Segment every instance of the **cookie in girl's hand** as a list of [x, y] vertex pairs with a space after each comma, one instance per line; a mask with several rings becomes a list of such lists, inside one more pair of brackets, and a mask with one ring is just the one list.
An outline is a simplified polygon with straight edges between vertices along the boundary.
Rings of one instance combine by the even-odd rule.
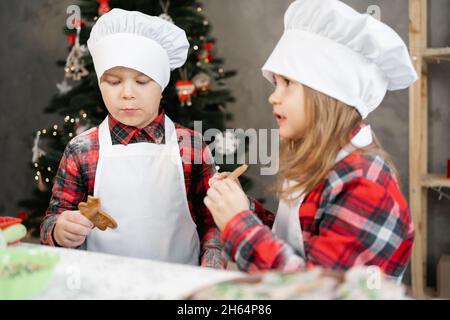
[[81, 214], [88, 218], [94, 225], [96, 227], [103, 231], [108, 228], [116, 229], [118, 225], [116, 221], [111, 216], [100, 210], [100, 199], [96, 197], [88, 196], [87, 202], [83, 202], [79, 203], [78, 208], [80, 210]]
[[227, 178], [236, 181], [240, 175], [241, 175], [248, 169], [248, 165], [244, 164], [243, 164], [232, 172], [230, 174]]

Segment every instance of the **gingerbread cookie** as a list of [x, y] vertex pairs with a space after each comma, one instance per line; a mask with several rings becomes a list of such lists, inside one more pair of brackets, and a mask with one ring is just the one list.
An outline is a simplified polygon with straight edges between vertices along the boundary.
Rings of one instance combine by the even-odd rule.
[[79, 203], [78, 208], [82, 214], [86, 217], [98, 228], [103, 231], [108, 228], [116, 229], [118, 225], [116, 221], [111, 216], [100, 210], [100, 199], [92, 196], [88, 196], [87, 202], [83, 202]]
[[248, 165], [243, 164], [245, 165], [243, 165], [239, 167], [229, 174], [228, 179], [235, 180], [247, 170], [248, 166]]

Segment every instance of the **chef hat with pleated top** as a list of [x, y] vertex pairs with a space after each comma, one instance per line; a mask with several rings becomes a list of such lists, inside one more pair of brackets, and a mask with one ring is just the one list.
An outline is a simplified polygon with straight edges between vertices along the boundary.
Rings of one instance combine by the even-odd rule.
[[270, 56], [262, 68], [263, 75], [274, 84], [274, 74], [278, 74], [312, 88], [356, 108], [364, 119], [371, 112], [380, 105], [387, 91], [405, 89], [418, 79], [406, 45], [397, 33], [387, 25], [367, 14], [361, 14], [339, 0], [296, 0], [289, 7], [284, 16], [284, 33]]
[[134, 69], [145, 74], [154, 80], [164, 89], [169, 82], [171, 71], [183, 65], [186, 61], [189, 47], [189, 43], [185, 33], [182, 29], [171, 23], [158, 17], [147, 15], [137, 11], [129, 11], [116, 8], [101, 16], [92, 28], [87, 44], [92, 57], [99, 82], [104, 72], [116, 66], [121, 66]]

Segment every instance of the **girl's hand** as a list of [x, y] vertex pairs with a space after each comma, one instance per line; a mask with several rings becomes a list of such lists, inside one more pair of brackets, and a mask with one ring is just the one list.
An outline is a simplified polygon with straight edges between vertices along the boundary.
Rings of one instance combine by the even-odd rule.
[[63, 247], [75, 248], [83, 244], [86, 238], [89, 234], [94, 226], [90, 220], [84, 216], [78, 211], [65, 211], [60, 214], [57, 219], [54, 229], [54, 238], [59, 245]]
[[[215, 174], [214, 174], [212, 178], [208, 181], [210, 187], [212, 187], [213, 186], [215, 182], [225, 179], [229, 176], [231, 172], [223, 172], [219, 173], [219, 172]], [[243, 189], [238, 179], [235, 181], [241, 190], [243, 190]]]
[[249, 209], [248, 199], [246, 195], [238, 185], [237, 183], [229, 179], [222, 178], [221, 180], [216, 180], [207, 192], [207, 196], [203, 199], [205, 204], [212, 214], [215, 222], [221, 231], [223, 231], [228, 222], [236, 215], [241, 212]]

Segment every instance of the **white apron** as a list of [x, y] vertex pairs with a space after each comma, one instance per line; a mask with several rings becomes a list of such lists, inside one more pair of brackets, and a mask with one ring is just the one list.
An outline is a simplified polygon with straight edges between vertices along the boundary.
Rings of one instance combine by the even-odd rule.
[[[276, 236], [291, 246], [298, 255], [305, 259], [304, 242], [299, 216], [299, 210], [304, 200], [304, 195], [297, 199], [294, 199], [302, 192], [295, 193], [290, 198], [296, 200], [290, 201], [281, 200], [275, 218], [272, 230]], [[372, 137], [371, 128], [368, 124], [360, 130], [352, 139], [350, 144], [342, 149], [338, 154], [335, 163], [336, 163], [343, 159], [356, 149], [365, 147], [371, 144], [373, 140]], [[290, 181], [285, 182], [285, 187], [289, 186], [289, 185], [294, 182]]]
[[134, 143], [126, 145], [118, 144], [113, 146], [108, 123], [108, 116], [99, 127], [99, 157], [95, 179], [94, 196], [100, 198], [101, 208], [118, 222], [118, 228], [114, 230], [110, 229], [103, 231], [95, 228], [87, 238], [87, 250], [112, 254], [170, 262], [195, 265], [199, 264], [199, 247], [200, 243], [196, 227], [189, 210], [184, 179], [184, 175], [175, 128], [173, 123], [166, 115], [165, 120], [165, 144], [147, 143]]

